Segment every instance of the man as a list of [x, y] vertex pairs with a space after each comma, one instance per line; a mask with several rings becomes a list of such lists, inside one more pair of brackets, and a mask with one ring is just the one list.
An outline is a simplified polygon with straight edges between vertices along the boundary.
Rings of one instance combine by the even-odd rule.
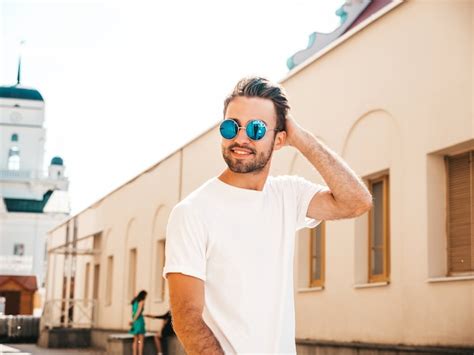
[[155, 345], [157, 349], [157, 354], [160, 355], [167, 353], [167, 349], [166, 342], [169, 337], [175, 335], [175, 333], [172, 327], [172, 318], [171, 313], [168, 309], [168, 311], [161, 315], [144, 314], [144, 317], [155, 319], [161, 319], [164, 321], [160, 330], [156, 333], [154, 337]]
[[[212, 178], [176, 205], [170, 215], [167, 228], [166, 261], [163, 275], [168, 279], [174, 330], [188, 354], [259, 353], [296, 353], [293, 290], [293, 260], [295, 232], [305, 227], [315, 227], [320, 221], [356, 217], [368, 211], [372, 205], [372, 197], [363, 183], [344, 161], [301, 126], [289, 114], [289, 104], [283, 89], [264, 78], [253, 77], [241, 80], [224, 103], [224, 120], [220, 125], [223, 157], [228, 167], [217, 177]], [[269, 176], [272, 152], [291, 145], [300, 151], [319, 172], [329, 187], [312, 183], [299, 176]]]

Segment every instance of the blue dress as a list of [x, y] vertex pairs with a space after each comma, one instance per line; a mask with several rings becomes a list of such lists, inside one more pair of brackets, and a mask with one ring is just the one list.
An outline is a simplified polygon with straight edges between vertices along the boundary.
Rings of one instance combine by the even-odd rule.
[[[141, 334], [145, 334], [146, 332], [145, 327], [145, 323], [144, 318], [142, 314], [140, 314], [137, 319], [133, 322], [130, 330], [129, 333], [135, 335]], [[132, 306], [132, 319], [134, 318], [139, 306], [139, 302], [135, 301]]]

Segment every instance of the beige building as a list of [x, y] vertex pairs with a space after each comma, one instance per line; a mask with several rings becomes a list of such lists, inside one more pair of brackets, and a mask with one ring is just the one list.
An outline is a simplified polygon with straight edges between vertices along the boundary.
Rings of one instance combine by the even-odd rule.
[[[473, 87], [474, 1], [390, 1], [292, 70], [281, 82], [289, 94], [294, 117], [342, 157], [370, 188], [375, 199], [372, 211], [355, 219], [323, 222], [314, 230], [304, 229], [298, 234], [295, 258], [296, 329], [298, 352], [305, 353], [309, 347], [345, 346], [404, 350], [406, 346], [474, 348], [474, 148]], [[42, 324], [68, 326], [92, 326], [95, 334], [128, 330], [131, 297], [142, 288], [149, 291], [145, 313], [164, 313], [169, 307], [167, 286], [162, 277], [166, 223], [173, 206], [209, 178], [221, 172], [225, 166], [220, 151], [220, 136], [216, 126], [50, 232], [46, 299], [49, 303]], [[271, 175], [296, 174], [319, 183], [325, 183], [301, 154], [288, 147], [274, 154]], [[151, 331], [159, 327], [159, 321], [146, 321]]]

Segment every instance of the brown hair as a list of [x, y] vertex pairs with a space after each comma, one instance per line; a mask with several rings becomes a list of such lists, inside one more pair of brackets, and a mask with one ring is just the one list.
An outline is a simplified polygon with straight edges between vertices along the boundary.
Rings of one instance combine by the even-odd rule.
[[236, 97], [242, 96], [245, 97], [257, 97], [271, 100], [273, 102], [277, 116], [277, 122], [276, 129], [279, 131], [285, 130], [285, 122], [290, 106], [287, 98], [286, 93], [281, 85], [273, 83], [267, 79], [262, 77], [248, 77], [240, 80], [236, 85], [230, 95], [228, 95], [224, 102], [224, 116], [230, 102]]

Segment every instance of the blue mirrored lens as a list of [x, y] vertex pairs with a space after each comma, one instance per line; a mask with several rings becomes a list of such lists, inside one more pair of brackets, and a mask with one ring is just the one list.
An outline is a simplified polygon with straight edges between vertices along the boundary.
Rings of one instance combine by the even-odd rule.
[[253, 140], [259, 140], [264, 137], [264, 136], [266, 132], [266, 127], [264, 122], [260, 120], [251, 120], [253, 121], [249, 121], [246, 127], [246, 131], [249, 138]]
[[225, 120], [221, 123], [220, 128], [220, 132], [222, 136], [226, 139], [230, 139], [234, 138], [237, 134], [238, 130], [238, 126], [236, 122], [232, 120]]

